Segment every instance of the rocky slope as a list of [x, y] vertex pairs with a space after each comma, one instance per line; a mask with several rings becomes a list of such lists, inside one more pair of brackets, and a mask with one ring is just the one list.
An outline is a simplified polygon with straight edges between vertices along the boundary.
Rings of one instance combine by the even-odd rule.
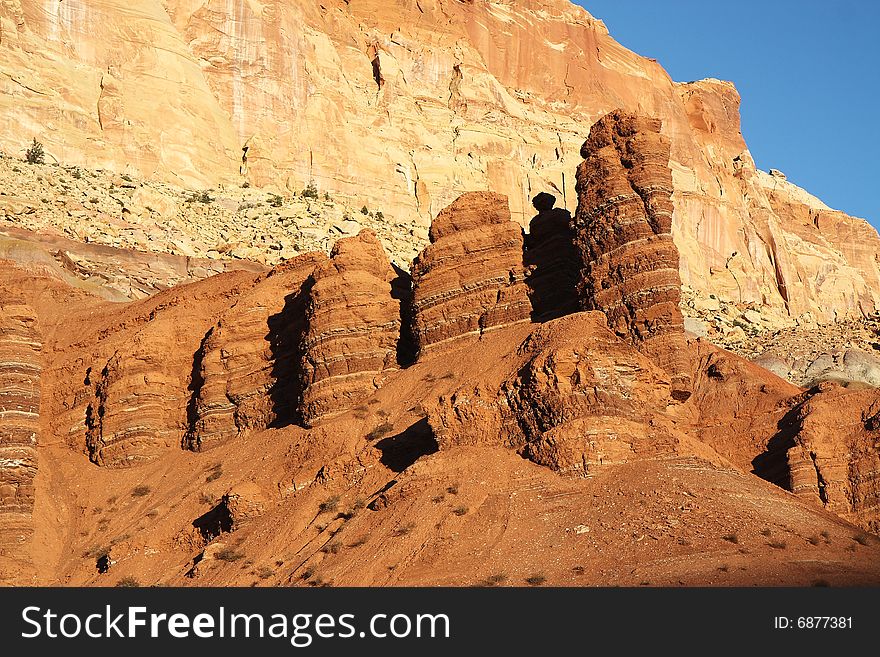
[[674, 196], [673, 238], [681, 254], [680, 273], [684, 283], [707, 295], [770, 307], [790, 319], [812, 311], [820, 320], [874, 312], [880, 297], [877, 233], [864, 222], [833, 210], [780, 176], [757, 171], [739, 130], [739, 96], [732, 84], [712, 79], [674, 83], [657, 62], [638, 56], [614, 42], [602, 22], [566, 0], [412, 0], [391, 4], [368, 0], [329, 0], [323, 3], [151, 0], [47, 3], [42, 0], [13, 0], [0, 6], [0, 112], [0, 147], [19, 157], [34, 136], [44, 142], [50, 161], [110, 170], [198, 188], [224, 183], [272, 187], [272, 192], [300, 192], [312, 179], [322, 191], [386, 212], [408, 228], [422, 227], [462, 192], [488, 189], [508, 196], [513, 217], [525, 227], [533, 215], [531, 201], [540, 192], [552, 193], [567, 210], [575, 203], [573, 171], [588, 125], [617, 106], [659, 118], [670, 141]]

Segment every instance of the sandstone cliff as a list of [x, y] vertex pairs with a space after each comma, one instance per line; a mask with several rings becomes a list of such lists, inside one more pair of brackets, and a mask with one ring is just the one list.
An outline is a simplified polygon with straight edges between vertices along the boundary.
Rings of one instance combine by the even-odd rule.
[[193, 391], [190, 426], [184, 441], [189, 448], [201, 450], [211, 448], [244, 431], [264, 429], [275, 423], [284, 424], [298, 418], [301, 392], [298, 384], [307, 297], [303, 288], [316, 267], [327, 260], [322, 254], [310, 253], [293, 259], [273, 269], [233, 304], [207, 333], [194, 359], [197, 364], [190, 387]]
[[770, 306], [792, 318], [810, 310], [821, 318], [872, 312], [878, 304], [878, 234], [864, 222], [833, 211], [792, 184], [756, 170], [739, 130], [739, 95], [730, 83], [713, 80], [674, 83], [657, 62], [638, 56], [616, 43], [599, 20], [565, 0], [425, 0], [385, 3], [374, 0], [331, 0], [318, 4], [295, 2], [112, 0], [15, 0], [0, 5], [0, 147], [19, 156], [33, 136], [45, 142], [50, 161], [123, 170], [190, 185], [243, 181], [299, 191], [308, 182], [383, 210], [410, 225], [427, 222], [462, 192], [488, 189], [508, 196], [514, 220], [527, 225], [533, 196], [545, 191], [556, 196], [565, 209], [575, 204], [573, 171], [587, 127], [617, 106], [660, 119], [670, 143], [674, 193], [673, 237], [679, 249], [682, 281], [696, 290], [734, 300]]

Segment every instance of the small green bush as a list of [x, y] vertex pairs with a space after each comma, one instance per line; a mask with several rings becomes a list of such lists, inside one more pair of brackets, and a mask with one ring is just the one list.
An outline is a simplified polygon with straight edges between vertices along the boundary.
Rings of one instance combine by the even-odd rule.
[[199, 192], [192, 192], [186, 199], [186, 203], [192, 203], [199, 202], [204, 204], [208, 204], [214, 201], [207, 190]]
[[307, 198], [318, 199], [319, 195], [317, 187], [314, 181], [310, 181], [304, 190], [302, 190], [301, 195], [303, 198]]
[[31, 146], [26, 150], [26, 161], [30, 164], [44, 164], [45, 160], [45, 155], [43, 145], [34, 138]]

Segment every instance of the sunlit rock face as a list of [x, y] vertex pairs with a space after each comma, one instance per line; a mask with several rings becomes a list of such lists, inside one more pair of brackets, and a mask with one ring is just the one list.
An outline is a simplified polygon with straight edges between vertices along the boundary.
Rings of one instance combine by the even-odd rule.
[[833, 211], [789, 181], [756, 170], [739, 128], [739, 94], [731, 83], [711, 79], [675, 84], [658, 62], [635, 55], [612, 39], [602, 22], [566, 0], [501, 2], [334, 0], [318, 3], [241, 0], [131, 0], [13, 0], [0, 6], [0, 149], [19, 155], [34, 136], [45, 144], [49, 161], [125, 170], [191, 186], [241, 182], [299, 191], [312, 179], [320, 190], [351, 198], [406, 224], [424, 226], [465, 191], [488, 190], [508, 196], [513, 219], [526, 227], [533, 214], [531, 202], [540, 193], [554, 194], [561, 209], [575, 209], [574, 171], [589, 125], [617, 107], [661, 120], [671, 147], [670, 166], [674, 182], [672, 235], [679, 250], [681, 282], [700, 292], [773, 307], [792, 318], [811, 310], [818, 318], [872, 312], [880, 301], [877, 233], [864, 222]]

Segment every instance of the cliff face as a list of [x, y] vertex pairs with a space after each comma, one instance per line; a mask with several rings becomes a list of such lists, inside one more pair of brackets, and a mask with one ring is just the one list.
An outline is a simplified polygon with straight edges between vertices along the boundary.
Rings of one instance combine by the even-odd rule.
[[464, 191], [489, 190], [508, 196], [513, 218], [525, 227], [533, 215], [531, 200], [542, 191], [553, 194], [562, 208], [575, 208], [574, 170], [586, 131], [599, 117], [617, 107], [660, 119], [671, 144], [670, 166], [674, 184], [673, 238], [681, 254], [681, 279], [695, 289], [737, 301], [765, 304], [795, 317], [809, 310], [821, 318], [873, 311], [880, 300], [877, 233], [864, 222], [834, 211], [783, 179], [756, 171], [739, 129], [739, 94], [731, 84], [715, 80], [675, 84], [659, 64], [628, 51], [611, 38], [602, 22], [565, 0], [401, 0], [392, 4], [370, 0], [330, 0], [320, 3], [238, 0], [11, 0], [0, 7], [0, 148], [20, 154], [34, 135], [45, 143], [50, 160], [124, 170], [191, 185], [243, 181], [300, 190], [311, 179], [323, 190], [354, 197], [396, 219], [423, 225]]

